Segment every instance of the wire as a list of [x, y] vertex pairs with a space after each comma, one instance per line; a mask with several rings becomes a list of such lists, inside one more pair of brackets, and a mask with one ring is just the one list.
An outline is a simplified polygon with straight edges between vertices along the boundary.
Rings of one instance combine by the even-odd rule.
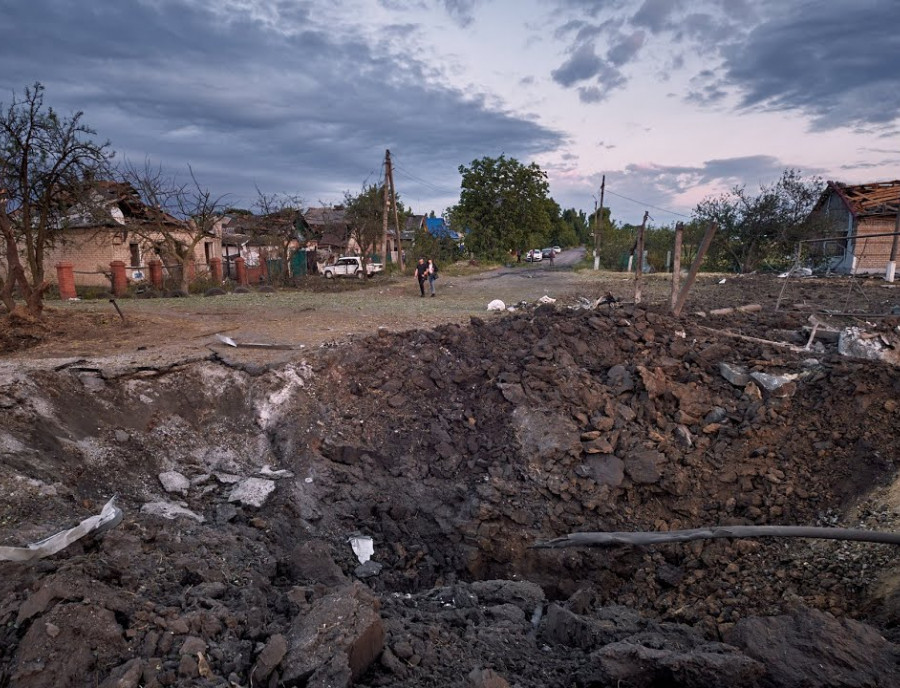
[[445, 188], [439, 187], [428, 181], [411, 173], [397, 163], [396, 158], [392, 156], [393, 168], [407, 177], [412, 180], [420, 183], [437, 193], [452, 195], [458, 192], [455, 190], [451, 191]]
[[612, 191], [607, 188], [605, 193], [615, 196], [642, 206], [680, 217], [690, 219], [692, 216], [687, 215], [648, 204], [617, 193]]

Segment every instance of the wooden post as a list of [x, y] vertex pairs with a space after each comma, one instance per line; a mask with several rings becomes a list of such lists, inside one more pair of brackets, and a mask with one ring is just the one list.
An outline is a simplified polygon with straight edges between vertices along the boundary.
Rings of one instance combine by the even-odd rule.
[[383, 195], [384, 199], [383, 210], [383, 228], [381, 258], [382, 262], [386, 270], [387, 262], [387, 241], [388, 221], [390, 205], [388, 174], [388, 170], [390, 170], [390, 151], [386, 149], [385, 162], [385, 175], [383, 187]]
[[673, 251], [673, 266], [671, 296], [671, 308], [674, 312], [681, 276], [681, 262], [683, 239], [683, 222], [677, 222], [675, 229], [675, 235]]
[[599, 265], [600, 257], [599, 253], [600, 249], [600, 233], [603, 215], [603, 209], [605, 186], [605, 174], [602, 178], [600, 193], [600, 201], [598, 213], [595, 219], [594, 236], [594, 263], [593, 268], [595, 271], [599, 270]]
[[644, 233], [649, 215], [649, 211], [645, 211], [641, 227], [639, 228], [636, 246], [637, 254], [634, 301], [636, 305], [641, 302], [642, 294], [642, 284], [644, 244]]
[[898, 249], [898, 243], [900, 243], [900, 202], [898, 202], [897, 213], [895, 220], [895, 225], [891, 251], [886, 271], [885, 280], [890, 283], [894, 282]]
[[388, 156], [386, 171], [386, 178], [389, 182], [390, 186], [390, 198], [393, 210], [395, 229], [396, 242], [398, 257], [398, 263], [401, 271], [405, 270], [405, 263], [403, 255], [402, 244], [399, 223], [398, 209], [391, 161]]
[[705, 255], [708, 250], [717, 229], [717, 223], [710, 223], [704, 236], [688, 275], [676, 301], [672, 309], [673, 313], [676, 317], [680, 316], [682, 310], [688, 294], [692, 285], [696, 278]]

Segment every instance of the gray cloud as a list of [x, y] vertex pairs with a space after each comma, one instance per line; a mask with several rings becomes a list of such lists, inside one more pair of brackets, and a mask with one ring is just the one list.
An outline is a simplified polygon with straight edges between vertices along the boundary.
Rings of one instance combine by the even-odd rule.
[[677, 0], [645, 0], [633, 18], [633, 23], [637, 26], [647, 27], [652, 33], [658, 33], [669, 26], [670, 17], [677, 4]]
[[742, 90], [744, 106], [776, 110], [798, 110], [812, 117], [816, 128], [827, 129], [849, 125], [882, 125], [892, 123], [900, 114], [900, 42], [897, 38], [897, 27], [900, 23], [900, 5], [892, 0], [861, 0], [852, 10], [839, 4], [805, 2], [791, 4], [789, 10], [762, 23], [749, 34], [746, 41], [725, 51], [728, 79]]
[[584, 44], [577, 47], [566, 62], [550, 74], [554, 80], [561, 85], [567, 87], [592, 78], [600, 72], [603, 66], [602, 62], [596, 54], [592, 45]]
[[[189, 162], [204, 183], [234, 195], [236, 204], [255, 195], [255, 184], [265, 191], [298, 193], [308, 202], [340, 199], [344, 190], [356, 190], [366, 177], [376, 182], [387, 148], [413, 175], [398, 190], [409, 199], [442, 197], [447, 203], [458, 186], [458, 166], [481, 156], [500, 154], [528, 157], [559, 147], [563, 135], [531, 120], [489, 107], [484, 97], [447, 88], [441, 75], [409, 55], [395, 59], [393, 49], [414, 27], [394, 26], [380, 46], [341, 26], [319, 26], [309, 4], [297, 11], [292, 3], [267, 8], [270, 16], [237, 12], [217, 14], [193, 2], [131, 3], [97, 0], [87, 6], [49, 0], [34, 0], [7, 8], [0, 31], [0, 102], [36, 80], [46, 85], [46, 102], [62, 112], [84, 110], [86, 122], [122, 156], [141, 162], [146, 156], [171, 168], [184, 168]], [[474, 4], [455, 3], [459, 12]]]

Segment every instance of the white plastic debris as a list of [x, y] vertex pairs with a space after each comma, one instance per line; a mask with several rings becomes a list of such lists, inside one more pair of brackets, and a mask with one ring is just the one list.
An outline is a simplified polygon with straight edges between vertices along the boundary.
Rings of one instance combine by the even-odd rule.
[[545, 295], [538, 299], [538, 303], [545, 304], [551, 304], [556, 302], [556, 299], [553, 298], [548, 296], [549, 295]]
[[259, 471], [260, 474], [271, 478], [290, 478], [295, 476], [291, 471], [284, 469], [274, 469], [266, 463]]
[[720, 284], [725, 284], [727, 280], [725, 279], [727, 278], [723, 278], [717, 283]]
[[487, 307], [487, 310], [492, 311], [501, 311], [506, 309], [506, 305], [503, 301], [499, 299], [495, 299], [490, 302]]
[[356, 535], [350, 537], [348, 540], [354, 553], [361, 564], [365, 564], [374, 554], [373, 538], [366, 536]]
[[113, 497], [104, 506], [99, 514], [84, 519], [75, 527], [62, 531], [40, 541], [21, 547], [0, 546], [0, 561], [11, 561], [22, 562], [47, 557], [64, 549], [77, 540], [92, 532], [99, 533], [112, 528], [119, 524], [124, 516], [122, 510], [115, 505]]

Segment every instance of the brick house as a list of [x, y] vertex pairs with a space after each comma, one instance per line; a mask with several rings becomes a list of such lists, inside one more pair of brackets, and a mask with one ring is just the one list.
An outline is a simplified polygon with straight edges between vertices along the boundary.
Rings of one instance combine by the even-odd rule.
[[876, 182], [850, 186], [830, 180], [811, 213], [813, 217], [841, 238], [822, 247], [829, 254], [837, 253], [831, 267], [832, 271], [848, 274], [885, 273], [894, 237], [883, 235], [895, 232], [900, 208], [900, 181]]
[[[162, 246], [162, 231], [166, 232], [186, 244], [191, 244], [195, 231], [189, 224], [159, 209], [148, 206], [141, 201], [138, 193], [128, 182], [100, 181], [95, 184], [94, 199], [89, 210], [74, 208], [64, 218], [58, 239], [46, 252], [45, 263], [50, 267], [61, 262], [72, 263], [77, 286], [109, 286], [110, 263], [122, 260], [126, 266], [126, 276], [129, 281], [140, 282], [149, 278], [148, 261], [159, 258], [164, 266], [164, 272], [175, 278], [180, 268], [173, 256], [167, 256]], [[197, 275], [209, 270], [210, 260], [222, 256], [220, 225], [215, 230], [198, 242], [194, 249], [194, 267]], [[46, 276], [50, 281], [56, 280], [52, 268]]]

